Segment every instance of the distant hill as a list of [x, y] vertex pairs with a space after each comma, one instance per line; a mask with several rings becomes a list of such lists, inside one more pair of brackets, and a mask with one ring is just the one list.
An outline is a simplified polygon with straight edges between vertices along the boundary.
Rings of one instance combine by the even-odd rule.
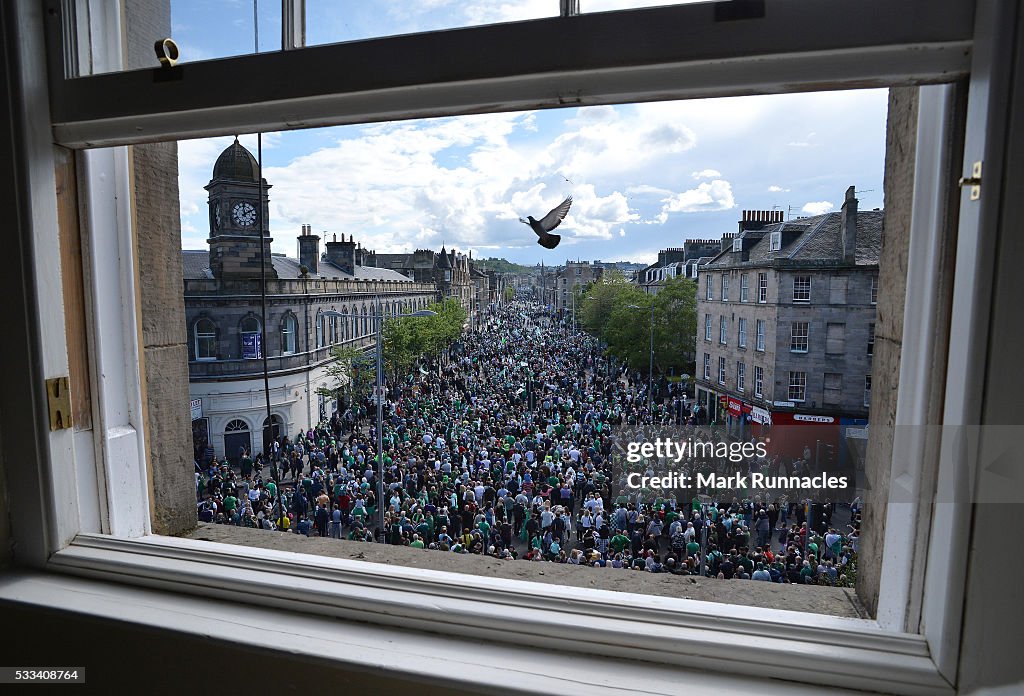
[[510, 262], [503, 258], [490, 258], [486, 259], [475, 259], [472, 263], [482, 270], [493, 270], [498, 273], [525, 273], [531, 271], [532, 267], [524, 266]]

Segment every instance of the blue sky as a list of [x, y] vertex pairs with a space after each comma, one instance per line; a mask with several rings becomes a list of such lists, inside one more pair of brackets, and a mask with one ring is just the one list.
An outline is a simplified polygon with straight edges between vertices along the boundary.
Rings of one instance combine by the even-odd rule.
[[[367, 247], [388, 253], [446, 246], [525, 263], [563, 263], [567, 258], [650, 261], [659, 249], [735, 230], [742, 209], [783, 209], [797, 217], [839, 208], [846, 186], [856, 185], [862, 209], [882, 207], [886, 90], [863, 90], [491, 114], [265, 134], [263, 140], [264, 176], [271, 185], [270, 227], [275, 250], [295, 255], [300, 225], [309, 223], [317, 234], [352, 234]], [[352, 2], [308, 1], [309, 43], [543, 16], [558, 0], [529, 0], [519, 3], [440, 0]], [[172, 0], [172, 33], [186, 61], [252, 52], [253, 41], [252, 3], [241, 1], [204, 2]], [[205, 190], [217, 155], [231, 142], [231, 137], [180, 142], [179, 155], [183, 249], [204, 249], [209, 230]], [[517, 217], [542, 215], [571, 193], [574, 207], [558, 230], [564, 241], [555, 251], [544, 250]], [[280, 41], [279, 2], [260, 2], [260, 50], [277, 50]], [[583, 2], [583, 11], [657, 3]], [[241, 141], [255, 153], [255, 136], [243, 136]]]

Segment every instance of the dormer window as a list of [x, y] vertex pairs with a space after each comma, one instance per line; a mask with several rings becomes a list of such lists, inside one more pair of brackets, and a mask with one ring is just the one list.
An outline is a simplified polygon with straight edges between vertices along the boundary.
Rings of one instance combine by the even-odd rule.
[[777, 231], [770, 234], [770, 251], [773, 252], [780, 251], [781, 247], [781, 231]]
[[742, 252], [742, 238], [734, 238], [732, 246], [732, 252]]

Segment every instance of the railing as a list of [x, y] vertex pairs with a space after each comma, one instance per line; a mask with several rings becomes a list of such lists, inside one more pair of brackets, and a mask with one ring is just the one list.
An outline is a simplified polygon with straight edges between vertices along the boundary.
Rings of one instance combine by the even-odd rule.
[[[235, 358], [222, 360], [189, 360], [189, 381], [211, 380], [235, 377], [255, 376], [262, 375], [263, 363], [262, 358], [242, 359]], [[310, 351], [278, 356], [268, 356], [267, 361], [269, 374], [302, 370], [329, 361], [331, 357], [331, 345]], [[343, 345], [361, 349], [371, 348], [374, 344], [374, 335], [370, 335], [339, 342], [334, 345]]]

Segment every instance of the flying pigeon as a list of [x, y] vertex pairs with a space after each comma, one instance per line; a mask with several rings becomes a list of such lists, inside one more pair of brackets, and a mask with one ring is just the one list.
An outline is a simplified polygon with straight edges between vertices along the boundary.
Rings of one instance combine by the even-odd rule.
[[519, 218], [520, 222], [529, 225], [538, 236], [538, 244], [548, 249], [554, 249], [560, 242], [561, 236], [548, 233], [557, 227], [565, 217], [568, 212], [573, 199], [570, 195], [560, 204], [549, 212], [539, 221], [530, 216], [526, 219]]

